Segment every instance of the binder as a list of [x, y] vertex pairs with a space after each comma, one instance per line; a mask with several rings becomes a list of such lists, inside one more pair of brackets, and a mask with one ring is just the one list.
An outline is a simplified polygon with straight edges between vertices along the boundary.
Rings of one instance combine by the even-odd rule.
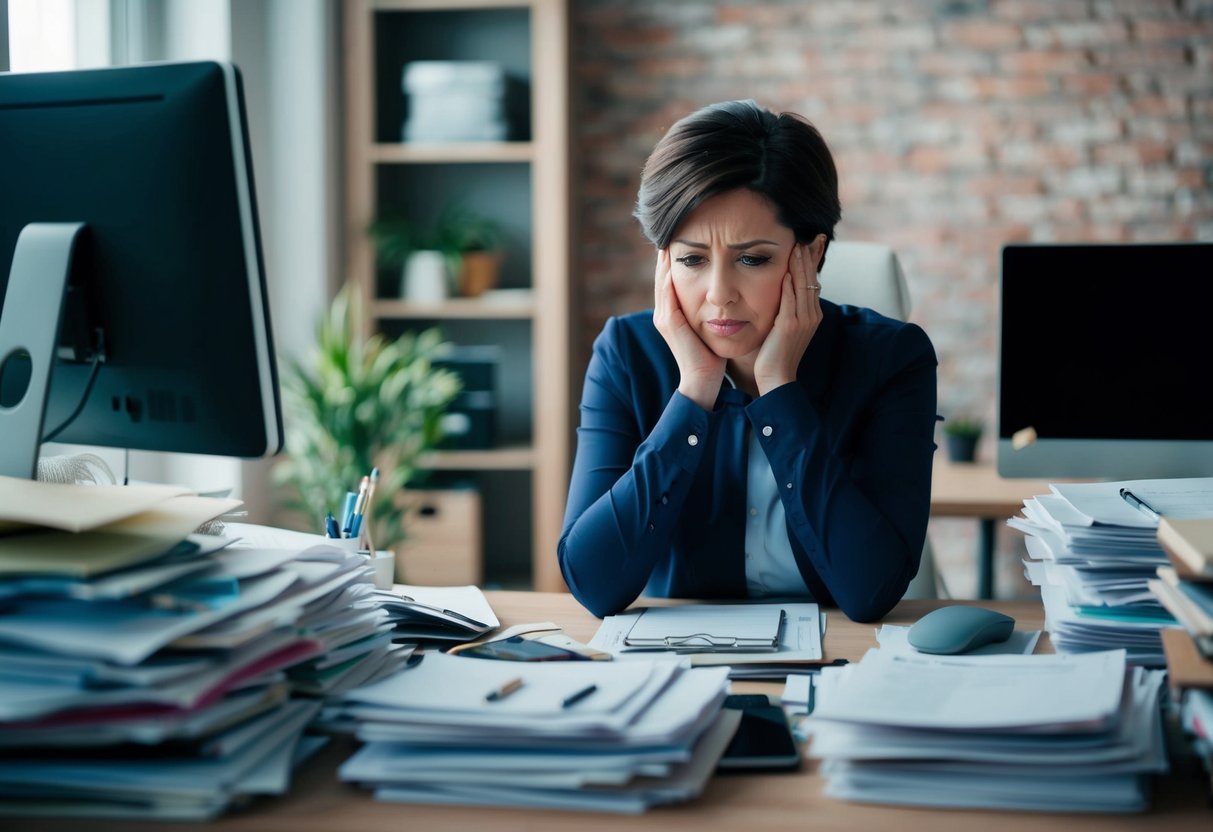
[[786, 615], [780, 605], [688, 605], [647, 608], [639, 617], [624, 638], [624, 648], [632, 650], [671, 650], [679, 652], [757, 652], [776, 651], [780, 646]]

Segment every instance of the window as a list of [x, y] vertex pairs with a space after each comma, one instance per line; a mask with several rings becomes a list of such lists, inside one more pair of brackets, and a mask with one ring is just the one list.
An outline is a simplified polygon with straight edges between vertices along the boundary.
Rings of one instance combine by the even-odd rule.
[[14, 72], [29, 72], [71, 69], [76, 67], [76, 0], [7, 0], [10, 67]]

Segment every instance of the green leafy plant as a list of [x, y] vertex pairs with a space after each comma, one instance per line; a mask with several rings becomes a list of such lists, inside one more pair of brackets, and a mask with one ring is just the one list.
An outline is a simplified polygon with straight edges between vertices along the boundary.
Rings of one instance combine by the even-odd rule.
[[288, 486], [291, 507], [301, 510], [318, 525], [327, 512], [339, 514], [347, 490], [356, 490], [362, 477], [378, 466], [380, 477], [369, 514], [373, 542], [379, 548], [390, 548], [404, 540], [403, 507], [397, 498], [404, 486], [419, 475], [419, 457], [436, 446], [441, 437], [440, 417], [461, 387], [457, 375], [432, 364], [444, 346], [437, 328], [389, 340], [377, 334], [367, 337], [366, 307], [356, 286], [348, 283], [337, 295], [319, 327], [317, 344], [307, 362], [286, 362], [282, 375], [287, 458], [274, 469], [275, 482]]
[[500, 248], [502, 240], [500, 226], [495, 222], [468, 208], [462, 202], [454, 201], [446, 204], [431, 228], [390, 213], [368, 225], [367, 232], [375, 240], [379, 261], [389, 267], [403, 266], [412, 252], [420, 250], [437, 250], [443, 253], [452, 274], [459, 274], [461, 255], [473, 252], [494, 251]]
[[443, 251], [458, 254], [482, 251], [492, 251], [501, 247], [501, 230], [497, 223], [469, 209], [461, 202], [447, 203], [436, 222], [435, 235]]
[[983, 431], [982, 421], [962, 416], [958, 416], [944, 420], [942, 429], [945, 435], [963, 437], [979, 437]]

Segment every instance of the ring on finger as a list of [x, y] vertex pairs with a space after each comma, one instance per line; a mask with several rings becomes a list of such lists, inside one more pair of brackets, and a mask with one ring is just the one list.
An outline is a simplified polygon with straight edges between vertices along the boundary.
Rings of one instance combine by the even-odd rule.
[[805, 290], [813, 290], [820, 291], [823, 287], [819, 284], [809, 284], [805, 286]]

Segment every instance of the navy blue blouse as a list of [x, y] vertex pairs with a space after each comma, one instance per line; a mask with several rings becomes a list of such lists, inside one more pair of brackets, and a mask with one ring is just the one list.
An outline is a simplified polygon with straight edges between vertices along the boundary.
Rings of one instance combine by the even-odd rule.
[[594, 345], [583, 392], [577, 450], [557, 559], [573, 595], [599, 617], [624, 610], [640, 595], [701, 598], [745, 598], [746, 590], [744, 558], [747, 427], [756, 432], [780, 487], [789, 537], [798, 566], [814, 599], [862, 622], [881, 618], [899, 601], [918, 568], [928, 520], [936, 411], [936, 355], [923, 329], [863, 309], [822, 300], [823, 319], [801, 362], [796, 380], [755, 399], [725, 383], [710, 413], [677, 392], [679, 374], [675, 360], [647, 311], [609, 320]]

